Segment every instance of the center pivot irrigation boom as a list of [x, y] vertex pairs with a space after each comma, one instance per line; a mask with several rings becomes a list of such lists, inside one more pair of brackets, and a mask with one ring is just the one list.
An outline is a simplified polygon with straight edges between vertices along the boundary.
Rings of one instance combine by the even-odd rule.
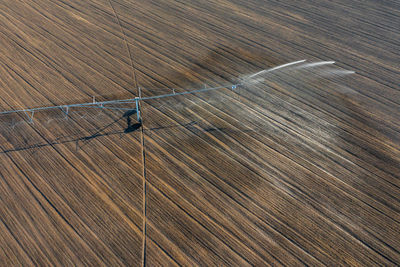
[[[295, 66], [296, 68], [305, 67], [311, 67], [330, 64], [334, 64], [334, 61], [325, 61], [300, 65], [300, 64], [305, 62], [305, 60], [301, 60], [292, 62], [258, 72], [241, 78], [238, 83], [225, 86], [213, 87], [176, 93], [173, 89], [173, 93], [153, 96], [145, 97], [138, 97], [127, 99], [96, 102], [94, 97], [92, 102], [63, 105], [29, 108], [18, 110], [13, 110], [0, 112], [0, 116], [2, 115], [16, 113], [25, 113], [29, 123], [34, 123], [34, 113], [46, 110], [61, 110], [68, 117], [71, 108], [95, 108], [99, 109], [135, 111], [137, 115], [137, 121], [141, 124], [141, 118], [139, 101], [158, 99], [182, 95], [187, 95], [226, 88], [230, 88], [233, 90], [247, 83], [253, 84], [263, 80], [262, 76], [275, 71], [295, 65], [299, 65], [300, 66]], [[109, 106], [115, 104], [135, 104], [135, 109]], [[355, 72], [344, 71], [345, 74], [353, 73]]]

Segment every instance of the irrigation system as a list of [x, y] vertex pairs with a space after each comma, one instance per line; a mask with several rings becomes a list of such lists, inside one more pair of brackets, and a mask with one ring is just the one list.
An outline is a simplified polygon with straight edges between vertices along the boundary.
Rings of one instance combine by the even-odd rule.
[[[213, 87], [186, 91], [177, 93], [172, 89], [173, 93], [144, 97], [138, 97], [126, 99], [105, 101], [97, 102], [94, 96], [92, 102], [72, 104], [40, 107], [5, 111], [0, 112], [0, 116], [3, 115], [15, 113], [25, 113], [29, 123], [34, 123], [34, 113], [46, 110], [61, 110], [68, 117], [71, 108], [91, 108], [132, 111], [136, 111], [138, 123], [141, 122], [139, 101], [141, 101], [171, 97], [182, 95], [186, 95], [222, 89], [225, 88], [230, 88], [233, 90], [247, 82], [252, 81], [257, 81], [257, 78], [271, 72], [281, 69], [300, 64], [307, 60], [300, 60], [298, 61], [292, 62], [261, 71], [241, 78], [238, 83], [225, 86]], [[333, 61], [323, 61], [315, 63], [310, 63], [306, 66], [305, 64], [299, 66], [311, 67], [336, 63]], [[117, 104], [134, 104], [136, 108], [129, 108], [109, 106]]]
[[[137, 119], [140, 123], [140, 114], [139, 101], [157, 99], [169, 97], [182, 95], [193, 94], [208, 91], [216, 90], [229, 87], [229, 86], [221, 86], [219, 87], [206, 88], [197, 90], [181, 92], [178, 93], [174, 92], [170, 94], [166, 94], [154, 96], [144, 97], [137, 97], [128, 99], [116, 100], [105, 101], [97, 102], [93, 97], [93, 102], [81, 103], [64, 105], [29, 108], [17, 110], [13, 110], [0, 112], [0, 116], [2, 115], [16, 113], [25, 113], [29, 122], [33, 123], [34, 116], [35, 112], [38, 112], [46, 110], [62, 110], [68, 117], [70, 108], [97, 108], [101, 109], [122, 110], [136, 110], [137, 115]], [[135, 109], [131, 108], [127, 108], [108, 106], [106, 106], [115, 104], [135, 104]], [[233, 90], [241, 84], [235, 84], [230, 86], [232, 89]]]

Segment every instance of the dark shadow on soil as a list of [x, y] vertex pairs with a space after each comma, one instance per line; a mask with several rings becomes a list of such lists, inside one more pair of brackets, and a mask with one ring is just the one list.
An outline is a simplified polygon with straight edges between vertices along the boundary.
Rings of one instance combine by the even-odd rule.
[[[143, 125], [140, 123], [135, 123], [130, 125], [126, 128], [122, 130], [112, 131], [106, 131], [110, 126], [120, 120], [121, 118], [114, 122], [100, 129], [96, 132], [90, 135], [84, 136], [79, 136], [80, 134], [74, 136], [64, 137], [60, 137], [52, 141], [36, 143], [37, 144], [27, 145], [26, 144], [10, 149], [1, 151], [0, 154], [5, 154], [9, 153], [14, 152], [39, 149], [45, 147], [70, 143], [76, 143], [76, 150], [80, 149], [86, 145], [92, 140], [101, 137], [112, 136], [119, 135], [121, 139], [127, 134], [137, 131]], [[180, 127], [189, 128], [193, 126], [196, 122], [195, 121], [185, 124], [168, 125], [168, 126], [153, 128], [146, 129], [145, 132], [162, 130], [165, 129], [170, 129]], [[218, 130], [223, 131], [229, 131], [229, 129], [217, 128], [209, 129], [202, 130], [205, 132]], [[64, 138], [66, 140], [60, 140]]]

